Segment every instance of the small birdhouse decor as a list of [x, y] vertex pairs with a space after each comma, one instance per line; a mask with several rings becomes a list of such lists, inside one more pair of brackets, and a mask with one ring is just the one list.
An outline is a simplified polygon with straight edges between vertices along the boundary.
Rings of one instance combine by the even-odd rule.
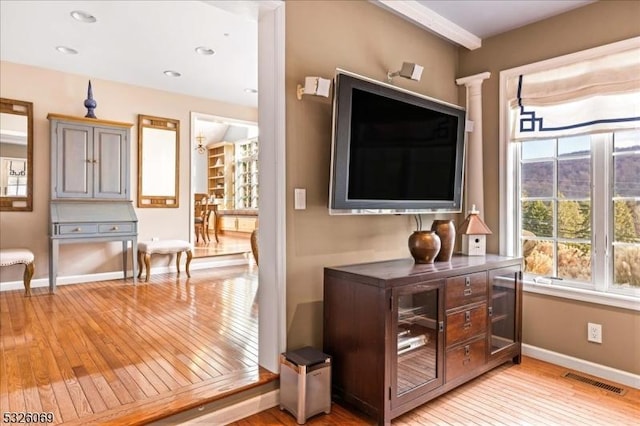
[[479, 212], [474, 204], [467, 217], [460, 227], [460, 231], [462, 240], [462, 253], [469, 256], [484, 256], [486, 253], [486, 235], [493, 234], [479, 216]]

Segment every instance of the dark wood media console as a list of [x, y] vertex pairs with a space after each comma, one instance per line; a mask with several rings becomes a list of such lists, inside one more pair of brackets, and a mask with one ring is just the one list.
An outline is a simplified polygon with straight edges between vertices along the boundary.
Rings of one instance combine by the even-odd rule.
[[375, 417], [380, 424], [388, 424], [394, 418], [464, 383], [505, 362], [521, 363], [521, 310], [522, 300], [521, 259], [494, 255], [470, 256], [454, 255], [451, 261], [417, 265], [412, 258], [328, 268], [324, 269], [324, 352], [332, 356], [332, 381], [333, 395]]

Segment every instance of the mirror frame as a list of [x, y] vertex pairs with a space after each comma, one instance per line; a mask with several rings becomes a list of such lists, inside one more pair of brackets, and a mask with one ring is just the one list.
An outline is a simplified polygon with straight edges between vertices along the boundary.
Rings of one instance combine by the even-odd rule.
[[33, 103], [31, 102], [16, 100], [5, 98], [0, 98], [0, 113], [3, 113], [26, 116], [27, 118], [27, 196], [16, 196], [0, 197], [0, 211], [33, 211], [33, 146], [34, 142], [33, 137]]
[[[179, 132], [180, 124], [179, 120], [138, 114], [138, 187], [137, 204], [138, 208], [179, 208], [179, 149], [180, 145], [179, 140]], [[146, 195], [142, 193], [143, 183], [143, 174], [145, 166], [143, 163], [143, 129], [149, 128], [172, 131], [175, 133], [175, 172], [174, 181], [175, 189], [174, 196], [162, 196]]]

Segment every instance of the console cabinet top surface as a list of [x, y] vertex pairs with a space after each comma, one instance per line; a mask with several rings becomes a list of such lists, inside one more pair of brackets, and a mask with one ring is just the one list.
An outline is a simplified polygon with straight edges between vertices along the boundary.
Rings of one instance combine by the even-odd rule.
[[487, 270], [487, 268], [498, 268], [512, 265], [522, 260], [519, 258], [488, 254], [484, 256], [470, 256], [454, 254], [450, 262], [435, 262], [431, 264], [416, 264], [412, 258], [397, 259], [385, 261], [330, 267], [324, 268], [327, 274], [348, 276], [350, 280], [355, 280], [361, 283], [384, 288], [424, 281], [426, 279], [431, 280], [450, 277], [450, 276], [470, 273]]

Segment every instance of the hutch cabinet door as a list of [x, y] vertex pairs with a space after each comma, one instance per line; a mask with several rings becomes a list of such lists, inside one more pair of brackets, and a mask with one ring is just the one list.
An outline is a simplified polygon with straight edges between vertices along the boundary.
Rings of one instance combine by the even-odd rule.
[[93, 149], [93, 127], [63, 123], [58, 123], [55, 133], [56, 137], [52, 149], [55, 149], [55, 164], [51, 165], [57, 170], [53, 192], [58, 198], [93, 198], [92, 175], [94, 154]]
[[129, 162], [128, 159], [129, 153], [127, 137], [127, 131], [123, 129], [95, 128], [94, 133], [93, 186], [94, 194], [94, 198], [121, 199], [128, 198], [126, 181], [128, 181], [127, 171]]
[[489, 308], [490, 358], [500, 356], [504, 352], [512, 349], [521, 342], [520, 325], [521, 318], [519, 317], [521, 298], [521, 269], [518, 265], [489, 271]]
[[443, 367], [444, 343], [443, 334], [444, 306], [444, 280], [437, 280], [392, 289], [392, 303], [390, 352], [389, 356], [391, 368], [391, 383], [390, 396], [392, 409], [422, 394], [442, 385], [444, 381]]
[[53, 198], [71, 198], [128, 199], [128, 184], [129, 152], [128, 131], [120, 128], [110, 128], [61, 122], [57, 122], [52, 148], [55, 152], [55, 159], [52, 165], [53, 186], [52, 193]]

